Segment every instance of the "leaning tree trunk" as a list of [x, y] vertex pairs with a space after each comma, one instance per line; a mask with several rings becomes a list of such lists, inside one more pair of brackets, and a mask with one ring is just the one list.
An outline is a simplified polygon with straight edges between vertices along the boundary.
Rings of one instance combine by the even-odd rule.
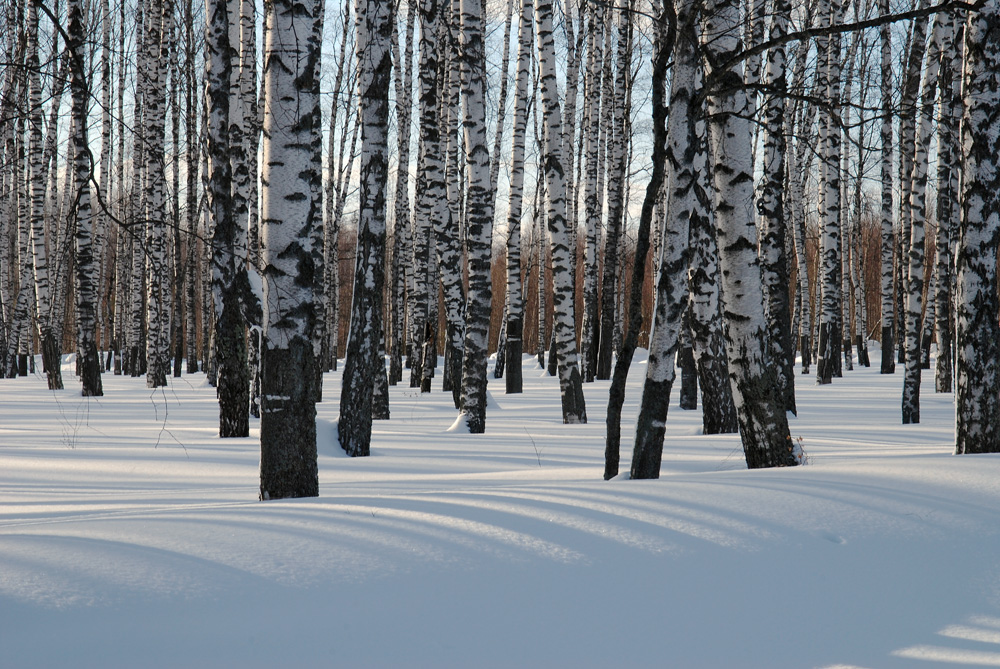
[[654, 210], [663, 185], [667, 158], [667, 102], [664, 87], [669, 56], [673, 50], [667, 25], [676, 23], [673, 5], [666, 1], [660, 9], [660, 21], [656, 23], [656, 35], [652, 57], [652, 108], [653, 128], [652, 173], [647, 184], [641, 211], [631, 279], [628, 329], [616, 362], [611, 383], [606, 424], [605, 466], [604, 479], [608, 480], [618, 475], [620, 462], [620, 445], [621, 415], [628, 372], [638, 341], [643, 319], [641, 306], [646, 262], [650, 243], [650, 232]]
[[670, 90], [666, 156], [667, 202], [656, 291], [656, 304], [649, 346], [649, 357], [636, 428], [636, 438], [631, 467], [631, 479], [659, 478], [667, 415], [672, 387], [675, 377], [675, 361], [687, 285], [689, 226], [698, 206], [695, 189], [697, 177], [694, 159], [698, 140], [695, 126], [699, 109], [693, 103], [699, 81], [698, 37], [694, 27], [695, 15], [689, 4], [676, 14], [678, 25]]
[[987, 0], [978, 12], [970, 12], [966, 28], [965, 93], [966, 109], [963, 121], [963, 145], [967, 148], [964, 169], [963, 210], [957, 255], [956, 454], [1000, 452], [1000, 328], [997, 323], [1000, 312], [997, 291], [997, 248], [1000, 241], [1000, 151], [996, 142], [1000, 129], [1000, 1]]
[[[713, 68], [707, 97], [712, 165], [715, 219], [719, 244], [728, 359], [734, 397], [746, 461], [749, 468], [796, 465], [797, 461], [789, 431], [786, 413], [775, 390], [774, 370], [768, 357], [766, 326], [753, 213], [750, 209], [753, 186], [749, 144], [751, 137], [749, 121], [743, 114], [746, 109], [746, 94], [742, 86], [742, 66], [737, 64], [724, 72]], [[739, 4], [734, 0], [712, 1], [703, 19], [702, 36], [713, 36], [704, 44], [709, 62], [725, 62], [741, 49], [738, 35]]]
[[314, 294], [314, 262], [310, 244], [315, 226], [321, 225], [321, 212], [314, 209], [312, 191], [321, 178], [321, 135], [312, 125], [319, 104], [318, 83], [314, 78], [321, 47], [315, 25], [322, 15], [316, 0], [273, 0], [267, 5], [264, 79], [265, 93], [261, 225], [261, 257], [264, 297], [262, 362], [260, 499], [318, 496], [318, 481], [315, 414], [315, 360], [313, 333], [317, 313]]

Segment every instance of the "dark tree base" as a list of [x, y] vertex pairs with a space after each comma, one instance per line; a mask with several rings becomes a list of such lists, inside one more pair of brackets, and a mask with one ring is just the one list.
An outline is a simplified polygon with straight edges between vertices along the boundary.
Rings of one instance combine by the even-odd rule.
[[78, 359], [79, 374], [82, 384], [82, 396], [103, 396], [100, 358], [96, 348], [96, 344], [91, 343], [87, 349], [80, 352]]
[[263, 349], [262, 354], [262, 377], [260, 493], [260, 500], [318, 496], [318, 475], [314, 394], [311, 371], [315, 365], [311, 342], [295, 340], [289, 349]]
[[517, 394], [523, 392], [522, 358], [522, 321], [518, 318], [511, 318], [508, 323], [508, 335], [504, 352], [506, 360], [506, 377], [505, 386], [506, 394]]

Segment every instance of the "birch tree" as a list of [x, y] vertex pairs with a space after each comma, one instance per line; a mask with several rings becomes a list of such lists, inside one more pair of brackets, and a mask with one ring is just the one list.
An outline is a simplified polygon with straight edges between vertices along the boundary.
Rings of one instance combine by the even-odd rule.
[[[749, 208], [753, 191], [749, 120], [744, 116], [747, 102], [742, 80], [742, 66], [738, 63], [727, 70], [711, 69], [707, 99], [715, 220], [719, 243], [728, 361], [745, 457], [749, 468], [797, 465], [785, 411], [775, 391], [774, 371], [768, 358], [766, 329], [753, 213]], [[726, 63], [740, 48], [738, 29], [739, 5], [732, 0], [709, 0], [702, 21], [702, 39], [708, 63]]]
[[[890, 374], [895, 372], [894, 347], [894, 314], [893, 251], [895, 244], [893, 224], [892, 135], [892, 58], [890, 24], [885, 22], [879, 29], [881, 66], [881, 122], [880, 126], [881, 148], [881, 229], [880, 259], [881, 263], [881, 360], [880, 373]], [[889, 0], [880, 0], [879, 9], [882, 17], [890, 14]]]
[[146, 342], [147, 388], [164, 387], [169, 368], [170, 320], [169, 302], [170, 296], [168, 262], [167, 223], [165, 219], [165, 202], [166, 175], [164, 159], [166, 108], [167, 96], [166, 79], [171, 43], [173, 0], [150, 0], [147, 6], [145, 47], [149, 81], [145, 87], [145, 103], [146, 149], [144, 153], [146, 186], [145, 215], [147, 230], [147, 259]]
[[677, 12], [677, 35], [674, 52], [674, 64], [670, 86], [666, 157], [667, 203], [656, 291], [656, 304], [649, 349], [649, 356], [636, 430], [636, 438], [631, 468], [631, 478], [658, 478], [659, 474], [670, 394], [675, 376], [675, 357], [687, 289], [686, 277], [690, 223], [698, 207], [695, 185], [696, 179], [694, 159], [698, 141], [695, 126], [697, 107], [692, 103], [699, 80], [700, 60], [697, 45], [698, 36], [694, 25], [697, 13], [694, 3], [684, 3]]
[[313, 339], [316, 317], [314, 290], [313, 227], [320, 225], [321, 213], [314, 208], [312, 192], [321, 178], [320, 165], [321, 136], [315, 124], [319, 99], [315, 65], [321, 54], [317, 25], [323, 15], [316, 0], [274, 0], [267, 6], [264, 78], [265, 91], [261, 225], [261, 257], [264, 297], [261, 411], [261, 500], [318, 495], [314, 374], [316, 363]]
[[600, 321], [600, 338], [598, 355], [593, 356], [599, 378], [608, 379], [611, 371], [612, 347], [617, 289], [618, 259], [618, 247], [622, 233], [627, 201], [626, 188], [629, 156], [626, 147], [630, 134], [631, 56], [633, 1], [625, 0], [619, 14], [618, 68], [614, 88], [613, 139], [609, 159], [608, 197], [609, 201], [602, 289], [602, 305]]
[[908, 256], [908, 273], [905, 305], [906, 315], [906, 350], [902, 399], [902, 423], [920, 423], [920, 408], [919, 399], [921, 376], [920, 352], [924, 282], [924, 257], [926, 206], [926, 190], [928, 178], [928, 156], [932, 135], [931, 131], [943, 45], [952, 39], [952, 20], [948, 13], [940, 13], [935, 16], [930, 41], [926, 50], [927, 58], [916, 117], [917, 123], [914, 139], [914, 151], [908, 201], [903, 204], [909, 211], [910, 230]]
[[220, 437], [246, 437], [249, 433], [249, 400], [250, 380], [240, 304], [241, 280], [246, 282], [246, 271], [241, 251], [245, 251], [244, 233], [239, 228], [238, 209], [233, 204], [233, 167], [231, 143], [232, 59], [230, 55], [230, 5], [224, 0], [213, 0], [206, 4], [206, 38], [205, 97], [207, 124], [208, 225], [212, 230], [212, 287], [215, 355], [217, 390], [220, 407]]
[[576, 345], [575, 326], [574, 283], [569, 245], [570, 236], [565, 215], [565, 182], [560, 143], [561, 111], [558, 98], [552, 12], [552, 0], [540, 0], [536, 5], [536, 31], [544, 129], [543, 135], [544, 155], [542, 159], [547, 199], [547, 222], [551, 247], [553, 280], [554, 336], [560, 386], [563, 423], [586, 423], [586, 411]]
[[372, 409], [375, 375], [384, 376], [384, 368], [377, 369], [381, 362], [382, 296], [384, 285], [384, 268], [386, 204], [385, 199], [388, 170], [388, 96], [391, 74], [392, 3], [387, 0], [359, 0], [357, 4], [358, 27], [357, 48], [361, 135], [360, 196], [354, 291], [351, 312], [351, 325], [341, 393], [339, 430], [340, 445], [350, 456], [367, 456], [370, 452]]
[[50, 390], [63, 388], [60, 357], [60, 345], [56, 335], [54, 322], [55, 312], [50, 279], [49, 250], [46, 235], [45, 217], [46, 181], [47, 172], [43, 158], [42, 115], [39, 48], [38, 42], [39, 20], [36, 3], [29, 1], [27, 9], [27, 55], [26, 59], [28, 116], [28, 162], [30, 173], [30, 222], [36, 313], [42, 347], [43, 365]]
[[1000, 131], [1000, 1], [986, 0], [978, 12], [969, 12], [965, 32], [965, 109], [962, 125], [964, 160], [963, 207], [957, 254], [956, 304], [957, 308], [956, 361], [956, 454], [1000, 452], [1000, 331], [998, 327], [997, 252], [1000, 235], [1000, 159], [996, 139]]
[[606, 425], [605, 466], [604, 479], [609, 480], [619, 474], [621, 413], [625, 397], [625, 386], [630, 365], [636, 348], [643, 319], [641, 305], [646, 259], [649, 252], [651, 227], [656, 203], [662, 189], [666, 164], [667, 116], [665, 81], [669, 57], [672, 50], [669, 40], [670, 32], [666, 28], [669, 23], [675, 23], [673, 5], [667, 2], [657, 8], [659, 19], [654, 25], [656, 30], [652, 58], [652, 106], [653, 128], [652, 173], [645, 192], [640, 215], [629, 299], [630, 303], [628, 328], [612, 376]]
[[[765, 73], [765, 81], [770, 93], [765, 101], [763, 183], [757, 206], [761, 219], [760, 252], [768, 329], [769, 352], [774, 366], [778, 394], [785, 409], [796, 414], [794, 386], [794, 346], [790, 338], [791, 325], [788, 286], [789, 276], [785, 251], [786, 222], [784, 216], [784, 190], [786, 163], [785, 123], [786, 107], [785, 95], [787, 90], [785, 49], [783, 44], [778, 44], [768, 51]], [[792, 4], [787, 0], [776, 0], [774, 4], [770, 39], [780, 40], [788, 33]]]
[[95, 261], [93, 239], [95, 223], [91, 208], [90, 195], [91, 157], [89, 153], [87, 111], [89, 85], [86, 76], [87, 56], [85, 42], [87, 33], [82, 0], [68, 0], [67, 48], [70, 55], [70, 81], [72, 96], [73, 133], [72, 142], [76, 195], [72, 216], [75, 220], [75, 256], [77, 344], [83, 396], [103, 396], [100, 365], [96, 342], [97, 273], [98, 267]]
[[518, 25], [518, 50], [515, 81], [515, 102], [511, 152], [510, 186], [507, 222], [508, 235], [507, 239], [506, 342], [504, 350], [506, 357], [506, 390], [508, 394], [519, 393], [523, 391], [522, 361], [524, 322], [521, 275], [521, 222], [524, 184], [524, 164], [528, 117], [528, 109], [533, 37], [533, 3], [529, 0], [522, 0], [520, 9]]
[[[954, 281], [954, 257], [953, 248], [961, 212], [959, 186], [960, 148], [958, 144], [958, 132], [962, 111], [961, 76], [962, 52], [957, 46], [942, 53], [941, 73], [939, 81], [937, 199], [936, 206], [937, 232], [935, 244], [935, 268], [937, 279], [934, 299], [937, 306], [935, 329], [938, 344], [935, 374], [935, 391], [940, 392], [951, 392], [953, 387], [954, 319], [953, 287]], [[964, 35], [960, 22], [956, 21], [955, 45], [961, 44]]]
[[[840, 34], [821, 36], [817, 41], [819, 63], [817, 67], [817, 87], [821, 96], [825, 94], [829, 107], [820, 117], [820, 150], [821, 290], [819, 329], [819, 346], [817, 358], [817, 383], [829, 384], [839, 366], [842, 291], [841, 286], [840, 182], [841, 132], [837, 121], [840, 105]], [[827, 26], [837, 25], [841, 18], [841, 0], [821, 0], [817, 13]]]
[[486, 143], [485, 90], [485, 54], [481, 0], [461, 0], [461, 45], [460, 54], [467, 178], [466, 222], [468, 265], [468, 288], [466, 306], [466, 324], [463, 354], [461, 411], [471, 434], [485, 432], [488, 339], [492, 296], [490, 274], [493, 212], [490, 176], [490, 158]]

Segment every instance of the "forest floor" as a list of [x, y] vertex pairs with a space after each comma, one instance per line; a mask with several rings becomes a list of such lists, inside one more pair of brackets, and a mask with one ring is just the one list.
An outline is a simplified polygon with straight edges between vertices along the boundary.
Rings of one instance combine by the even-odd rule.
[[[798, 668], [1000, 666], [1000, 456], [953, 456], [953, 395], [936, 394], [925, 370], [920, 425], [900, 426], [901, 371], [885, 377], [876, 368], [857, 369], [821, 388], [810, 375], [796, 377], [799, 414], [790, 429], [809, 457], [806, 467], [747, 471], [738, 436], [702, 436], [700, 411], [681, 411], [672, 400], [660, 480], [602, 480], [607, 381], [585, 386], [589, 425], [561, 425], [557, 380], [524, 359], [525, 394], [508, 397], [493, 376], [485, 436], [450, 431], [457, 413], [435, 379], [435, 392], [423, 395], [404, 385], [390, 389], [392, 419], [375, 425], [371, 458], [348, 459], [335, 441], [340, 375], [327, 373], [318, 417], [320, 496], [312, 499], [258, 502], [258, 421], [249, 439], [217, 439], [217, 403], [203, 375], [186, 375], [160, 391], [146, 390], [143, 379], [104, 376], [104, 398], [83, 399], [66, 357], [64, 391], [48, 392], [42, 375], [0, 381], [0, 667], [561, 667]], [[627, 471], [644, 366], [642, 359], [632, 369], [623, 428], [623, 469]]]

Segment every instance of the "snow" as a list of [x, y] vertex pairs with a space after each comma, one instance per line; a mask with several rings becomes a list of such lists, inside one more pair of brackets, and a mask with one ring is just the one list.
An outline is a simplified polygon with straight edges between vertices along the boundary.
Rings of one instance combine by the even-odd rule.
[[[336, 442], [340, 374], [327, 374], [318, 416], [320, 498], [259, 502], [257, 421], [250, 438], [219, 440], [215, 394], [199, 374], [171, 380], [168, 389], [146, 390], [143, 379], [104, 376], [105, 398], [79, 398], [70, 357], [65, 360], [66, 391], [47, 391], [42, 375], [0, 383], [0, 667], [151, 667], [273, 666], [418, 667], [913, 667], [1000, 666], [1000, 457], [953, 454], [953, 403], [923, 383], [921, 425], [900, 426], [901, 373], [882, 377], [876, 368], [857, 369], [829, 386], [814, 386], [812, 377], [796, 376], [799, 417], [790, 421], [810, 464], [791, 469], [747, 471], [737, 436], [700, 435], [701, 411], [682, 411], [671, 401], [661, 480], [602, 480], [607, 381], [585, 385], [590, 424], [562, 425], [557, 378], [533, 373], [534, 359], [526, 356], [523, 395], [503, 395], [503, 380], [493, 380], [486, 435], [447, 431], [456, 418], [450, 393], [423, 394], [402, 384], [390, 389], [392, 420], [375, 423], [371, 458], [346, 458]], [[625, 410], [622, 469], [627, 472], [644, 359], [633, 366]]]

